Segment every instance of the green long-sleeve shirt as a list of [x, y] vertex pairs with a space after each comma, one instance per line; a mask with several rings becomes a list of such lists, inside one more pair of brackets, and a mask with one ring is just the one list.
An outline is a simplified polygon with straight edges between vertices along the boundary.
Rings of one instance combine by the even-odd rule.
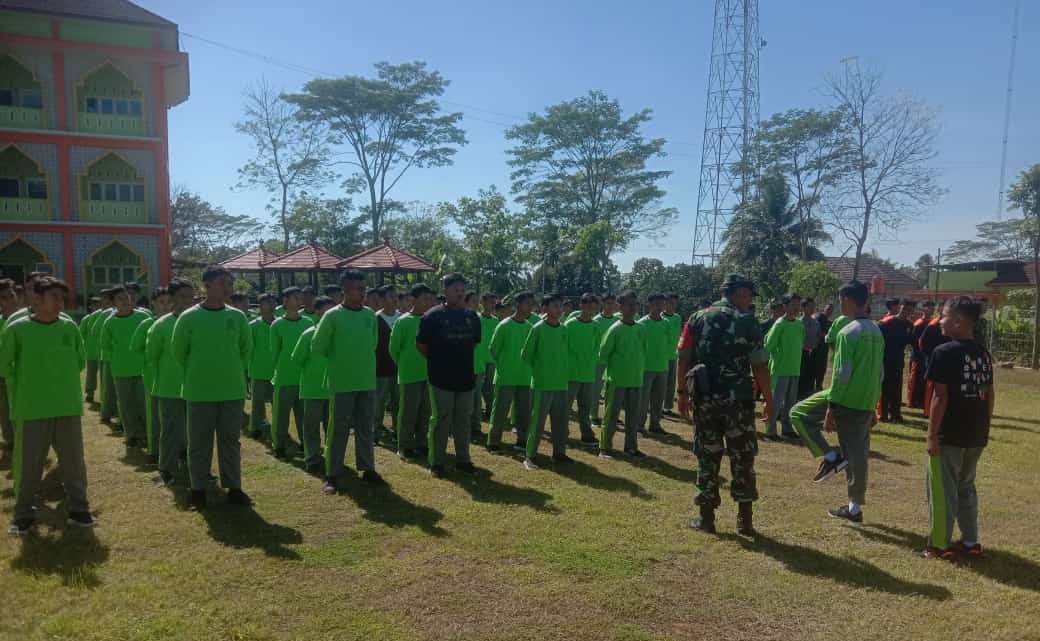
[[132, 338], [138, 326], [150, 316], [139, 310], [134, 310], [125, 316], [114, 314], [106, 319], [100, 337], [100, 346], [108, 353], [112, 375], [117, 378], [141, 376], [143, 372], [143, 354], [132, 350]]
[[299, 385], [301, 371], [293, 361], [292, 352], [300, 337], [308, 328], [313, 327], [312, 321], [308, 318], [302, 316], [293, 322], [286, 317], [279, 318], [270, 327], [270, 348], [275, 364], [275, 368], [272, 383], [276, 386], [294, 386]]
[[301, 399], [320, 400], [329, 398], [329, 394], [325, 379], [326, 375], [327, 361], [324, 357], [314, 354], [311, 348], [316, 327], [312, 325], [305, 330], [301, 335], [291, 354], [292, 359], [300, 373], [299, 384], [300, 388], [299, 395]]
[[836, 341], [838, 333], [849, 323], [851, 319], [844, 315], [840, 315], [833, 320], [831, 325], [825, 338], [825, 343], [828, 344], [833, 345]]
[[528, 335], [532, 329], [531, 317], [523, 321], [518, 321], [513, 317], [509, 317], [499, 323], [496, 328], [492, 337], [489, 349], [496, 365], [494, 384], [505, 386], [530, 386], [532, 374], [529, 365], [522, 359], [522, 351]]
[[3, 340], [0, 344], [0, 376], [9, 379], [8, 393], [12, 420], [21, 421], [83, 415], [81, 374], [86, 362], [83, 340], [78, 327], [71, 319], [61, 318], [45, 324], [27, 316], [5, 326]]
[[647, 314], [637, 322], [645, 327], [646, 339], [646, 350], [644, 366], [644, 372], [662, 372], [668, 370], [668, 362], [675, 353], [675, 344], [671, 341], [672, 331], [672, 325], [663, 316], [655, 320]]
[[229, 306], [218, 309], [210, 309], [197, 304], [180, 315], [174, 327], [172, 344], [175, 357], [181, 365], [184, 373], [183, 398], [190, 402], [224, 401], [244, 399], [246, 390], [243, 373], [251, 355], [252, 345], [249, 329], [245, 316], [241, 311]]
[[669, 322], [670, 332], [671, 352], [669, 358], [670, 361], [677, 360], [678, 354], [677, 346], [682, 333], [683, 325], [683, 318], [679, 313], [673, 314], [664, 314], [662, 317]]
[[85, 316], [81, 321], [79, 328], [84, 344], [85, 352], [87, 360], [98, 360], [100, 353], [100, 349], [97, 336], [92, 331], [93, 326], [101, 314], [101, 310], [97, 310]]
[[252, 321], [248, 324], [252, 348], [250, 359], [248, 363], [248, 374], [251, 379], [269, 381], [274, 377], [275, 361], [271, 346], [271, 324], [266, 323], [263, 319], [259, 318]]
[[832, 378], [829, 394], [829, 402], [851, 409], [874, 411], [881, 394], [883, 366], [884, 339], [877, 325], [867, 318], [851, 320], [836, 336]]
[[151, 391], [152, 395], [160, 398], [175, 399], [182, 399], [183, 373], [181, 365], [174, 356], [172, 348], [172, 340], [173, 330], [178, 317], [170, 312], [156, 320], [149, 329], [146, 341], [145, 355], [146, 369], [151, 368], [155, 373]]
[[584, 322], [577, 318], [573, 318], [564, 323], [567, 331], [568, 350], [569, 380], [573, 382], [594, 382], [595, 378], [596, 367], [599, 361], [598, 352], [602, 336], [600, 326], [593, 320]]
[[635, 322], [628, 324], [622, 321], [616, 321], [603, 338], [599, 352], [600, 360], [606, 364], [605, 381], [616, 387], [642, 387], [647, 343], [645, 326]]
[[98, 346], [98, 360], [102, 362], [110, 362], [110, 355], [101, 342], [101, 336], [102, 330], [108, 318], [115, 314], [115, 308], [109, 308], [97, 311], [98, 316], [93, 322], [90, 329], [91, 334], [97, 342]]
[[[592, 319], [597, 325], [599, 329], [601, 337], [605, 337], [609, 330], [618, 319], [618, 318], [613, 315], [605, 316], [602, 314], [598, 314]], [[599, 365], [605, 365], [605, 363], [600, 360]]]
[[418, 350], [416, 346], [416, 340], [422, 316], [417, 314], [409, 313], [400, 317], [394, 325], [390, 336], [389, 351], [391, 359], [396, 363], [398, 383], [404, 385], [428, 380], [427, 365], [426, 359]]
[[545, 321], [540, 321], [531, 330], [521, 351], [521, 358], [532, 371], [531, 387], [538, 391], [567, 391], [569, 384], [568, 344], [566, 328], [561, 324], [552, 325]]
[[131, 340], [131, 350], [140, 356], [142, 364], [142, 374], [146, 392], [151, 395], [156, 375], [155, 369], [151, 366], [147, 358], [146, 347], [148, 333], [155, 321], [154, 317], [148, 317], [138, 325]]
[[785, 316], [778, 319], [773, 325], [766, 337], [765, 346], [770, 356], [769, 364], [771, 377], [789, 376], [799, 376], [805, 335], [804, 325], [800, 319], [789, 319]]
[[480, 314], [481, 332], [481, 341], [480, 345], [484, 351], [485, 359], [485, 364], [495, 363], [490, 351], [490, 344], [495, 330], [500, 322], [496, 316], [488, 316]]
[[326, 312], [319, 324], [312, 342], [312, 353], [328, 358], [327, 373], [327, 384], [330, 395], [337, 393], [374, 390], [376, 383], [375, 368], [375, 351], [378, 340], [377, 320], [373, 311], [366, 307], [355, 309], [339, 305]]

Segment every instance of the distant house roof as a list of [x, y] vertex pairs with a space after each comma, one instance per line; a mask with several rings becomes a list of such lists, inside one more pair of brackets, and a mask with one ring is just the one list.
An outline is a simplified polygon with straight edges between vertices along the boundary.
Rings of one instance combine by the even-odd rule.
[[384, 243], [368, 249], [341, 261], [338, 266], [342, 268], [352, 268], [367, 271], [402, 272], [432, 272], [436, 269], [432, 264], [412, 254], [398, 248], [384, 241]]
[[176, 29], [177, 25], [127, 0], [0, 0], [0, 9], [71, 16]]
[[[865, 254], [860, 259], [860, 266], [857, 280], [869, 284], [875, 276], [879, 276], [884, 280], [886, 288], [899, 289], [914, 289], [920, 286], [916, 279], [906, 273], [892, 267], [883, 262]], [[852, 279], [853, 270], [855, 261], [854, 257], [825, 257], [825, 262], [829, 270], [844, 282]]]
[[998, 276], [986, 283], [988, 286], [1007, 287], [1019, 286], [1026, 287], [1035, 285], [1035, 269], [1033, 263], [1025, 263], [1019, 262], [1016, 264], [1002, 264], [998, 270]]
[[226, 260], [221, 263], [222, 266], [232, 271], [247, 271], [251, 272], [260, 271], [261, 265], [279, 258], [279, 254], [266, 250], [262, 245], [254, 249]]
[[288, 271], [336, 270], [337, 266], [343, 259], [313, 243], [309, 243], [267, 262], [262, 265], [264, 270]]

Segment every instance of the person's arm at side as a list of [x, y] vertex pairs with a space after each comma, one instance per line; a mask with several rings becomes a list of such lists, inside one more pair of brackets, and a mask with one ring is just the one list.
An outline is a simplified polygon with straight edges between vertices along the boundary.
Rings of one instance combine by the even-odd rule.
[[401, 322], [396, 323], [391, 331], [388, 347], [389, 356], [393, 360], [395, 364], [399, 364], [402, 345], [402, 337], [403, 333], [401, 329]]
[[763, 418], [767, 420], [773, 413], [773, 403], [772, 388], [768, 363], [768, 359], [760, 362], [753, 362], [751, 366], [754, 380], [759, 390], [763, 396], [763, 409], [762, 414]]
[[432, 330], [431, 324], [425, 315], [421, 319], [416, 338], [416, 349], [422, 354], [424, 358], [428, 358], [429, 352], [429, 343], [431, 339], [430, 334]]
[[496, 325], [496, 327], [492, 334], [489, 344], [489, 351], [491, 354], [493, 359], [497, 359], [499, 356], [501, 345], [503, 338], [503, 332], [501, 329], [501, 325]]
[[15, 345], [16, 339], [12, 332], [7, 328], [0, 334], [4, 337], [0, 342], [0, 377], [5, 378], [10, 378], [16, 370], [15, 356], [16, 352]]
[[940, 454], [939, 433], [940, 427], [948, 407], [949, 401], [948, 386], [944, 383], [933, 381], [933, 394], [926, 440], [926, 447], [927, 451], [930, 456], [936, 456]]
[[685, 420], [690, 421], [690, 401], [686, 381], [686, 376], [694, 361], [696, 332], [688, 323], [683, 323], [681, 334], [676, 347], [678, 356], [676, 370], [676, 390], [678, 398], [678, 407], [680, 416]]
[[82, 372], [86, 366], [86, 361], [85, 344], [79, 330], [74, 332], [75, 337], [75, 341], [78, 363], [78, 371]]
[[145, 338], [145, 347], [144, 351], [145, 361], [149, 366], [156, 370], [162, 354], [164, 342], [156, 328], [162, 328], [157, 324], [152, 324], [149, 328]]
[[110, 330], [112, 326], [110, 322], [114, 316], [110, 316], [104, 323], [101, 328], [101, 331], [99, 337], [99, 347], [107, 352], [112, 349], [111, 334]]
[[252, 343], [252, 339], [248, 322], [243, 314], [239, 319], [239, 345], [240, 359], [244, 367], [247, 366], [251, 359], [253, 347]]
[[[843, 334], [839, 334], [834, 344], [834, 365], [835, 369], [831, 389], [833, 398], [835, 390], [846, 388], [852, 379], [854, 358], [853, 348], [849, 339]], [[824, 428], [826, 432], [833, 432], [835, 428], [835, 422], [831, 406], [829, 403], [824, 422]]]
[[533, 330], [528, 334], [521, 351], [521, 360], [529, 366], [533, 366], [538, 353], [538, 349], [540, 330]]
[[151, 326], [152, 322], [142, 322], [136, 327], [131, 339], [130, 348], [132, 352], [143, 355], [145, 354], [147, 331]]
[[285, 322], [277, 320], [271, 325], [271, 329], [269, 333], [269, 346], [272, 356], [272, 360], [276, 368], [279, 361], [283, 341], [281, 335], [281, 325]]
[[323, 316], [319, 322], [311, 343], [311, 351], [315, 356], [322, 357], [328, 357], [328, 352], [331, 345], [332, 334], [334, 330], [334, 317], [330, 317], [331, 312]]

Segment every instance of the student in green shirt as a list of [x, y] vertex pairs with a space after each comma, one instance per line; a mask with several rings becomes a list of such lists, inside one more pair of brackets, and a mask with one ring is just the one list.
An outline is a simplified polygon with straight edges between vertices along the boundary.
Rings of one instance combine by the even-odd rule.
[[[313, 353], [311, 348], [316, 326], [315, 324], [304, 331], [292, 351], [291, 358], [300, 372], [299, 383], [299, 396], [303, 404], [303, 421], [300, 436], [303, 447], [305, 468], [309, 474], [320, 475], [324, 469], [322, 454], [322, 425], [327, 429], [329, 413], [329, 395], [325, 380], [327, 365], [327, 361]], [[314, 302], [315, 316], [319, 322], [324, 313], [336, 305], [328, 296], [320, 296]]]
[[[616, 295], [607, 292], [601, 298], [601, 311], [593, 319], [597, 326], [601, 337], [605, 335], [617, 320], [616, 315], [618, 307]], [[601, 425], [599, 401], [603, 394], [603, 388], [606, 365], [601, 359], [597, 364], [594, 384], [595, 388], [595, 402], [593, 406], [593, 416], [592, 423], [597, 426]]]
[[553, 448], [553, 461], [557, 463], [574, 462], [566, 453], [569, 417], [569, 354], [567, 329], [560, 323], [563, 299], [557, 293], [547, 296], [546, 319], [535, 324], [528, 336], [522, 351], [522, 359], [531, 368], [533, 403], [531, 422], [527, 436], [526, 456], [523, 463], [526, 470], [538, 470], [535, 460], [546, 417], [550, 417]]
[[365, 298], [365, 273], [348, 268], [339, 278], [344, 294], [344, 303], [324, 313], [313, 338], [311, 348], [313, 354], [327, 359], [327, 380], [330, 398], [330, 427], [325, 446], [325, 480], [322, 491], [326, 496], [337, 493], [337, 483], [344, 470], [344, 460], [350, 428], [354, 429], [356, 464], [364, 483], [383, 486], [385, 482], [375, 469], [374, 443], [372, 429], [375, 383], [375, 351], [378, 333], [374, 311], [363, 305]]
[[669, 358], [675, 354], [675, 344], [672, 338], [673, 324], [662, 316], [667, 299], [664, 294], [657, 293], [648, 295], [649, 313], [638, 321], [646, 330], [646, 350], [643, 382], [637, 426], [640, 433], [644, 433], [649, 416], [649, 432], [659, 434], [666, 433], [661, 426], [661, 420], [667, 388], [667, 378], [669, 370]]
[[101, 299], [97, 297], [91, 297], [87, 305], [87, 313], [81, 320], [79, 325], [81, 336], [84, 341], [87, 362], [85, 380], [85, 403], [94, 404], [94, 396], [97, 391], [99, 347], [95, 336], [92, 335], [90, 330], [93, 323], [97, 318], [97, 313], [101, 306]]
[[240, 292], [234, 292], [228, 299], [229, 306], [239, 310], [248, 319], [250, 312], [249, 299], [247, 294]]
[[[0, 372], [0, 434], [3, 438], [2, 449], [9, 451], [13, 450], [15, 442], [15, 433], [10, 411], [9, 389], [7, 379]], [[9, 279], [0, 279], [0, 343], [2, 343], [3, 330], [11, 317], [18, 309], [18, 299], [14, 289], [14, 282]]]
[[398, 455], [403, 462], [428, 457], [428, 430], [431, 410], [429, 397], [427, 363], [425, 356], [417, 349], [416, 341], [422, 316], [433, 306], [434, 292], [422, 282], [411, 287], [412, 306], [409, 312], [400, 317], [393, 326], [389, 347], [390, 356], [396, 364], [400, 397], [398, 421]]
[[598, 352], [602, 337], [600, 327], [593, 319], [599, 308], [599, 299], [591, 293], [584, 293], [580, 300], [579, 315], [565, 322], [568, 342], [569, 397], [567, 405], [569, 409], [577, 399], [578, 420], [583, 443], [598, 443], [598, 439], [592, 430], [591, 423], [593, 408], [598, 406], [595, 383], [598, 364]]
[[283, 459], [288, 456], [288, 447], [293, 444], [289, 436], [289, 420], [291, 411], [297, 427], [297, 433], [302, 445], [303, 405], [299, 392], [300, 373], [298, 367], [291, 358], [292, 352], [304, 331], [313, 325], [310, 319], [301, 316], [300, 310], [303, 300], [302, 290], [297, 287], [289, 287], [282, 291], [283, 302], [286, 312], [284, 316], [274, 321], [270, 328], [270, 349], [275, 366], [272, 380], [273, 390], [272, 425], [270, 434], [272, 451], [277, 458]]
[[116, 288], [109, 288], [101, 292], [103, 306], [96, 319], [92, 323], [90, 330], [92, 336], [98, 345], [98, 354], [101, 398], [100, 407], [100, 419], [101, 423], [109, 426], [113, 432], [118, 433], [122, 431], [122, 427], [113, 423], [112, 419], [118, 415], [118, 411], [114, 381], [112, 377], [110, 355], [108, 350], [101, 343], [101, 334], [106, 321], [115, 313], [115, 307], [111, 299]]
[[[799, 437], [791, 424], [790, 411], [797, 401], [797, 396], [805, 334], [804, 324], [801, 320], [801, 298], [796, 294], [785, 294], [781, 300], [785, 308], [785, 315], [775, 321], [765, 338], [765, 345], [770, 357], [769, 364], [773, 390], [773, 412], [767, 421], [765, 438], [769, 440], [794, 439]], [[782, 424], [782, 434], [778, 437], [776, 433], [776, 425], [778, 421]]]
[[172, 345], [173, 330], [179, 316], [193, 305], [194, 288], [188, 280], [175, 278], [166, 288], [169, 300], [170, 312], [158, 317], [148, 330], [145, 348], [145, 367], [154, 373], [150, 394], [157, 403], [157, 412], [153, 419], [159, 426], [158, 467], [161, 483], [168, 488], [174, 484], [179, 459], [186, 451], [186, 404], [182, 395], [183, 379], [183, 369], [173, 354]]
[[248, 374], [251, 392], [250, 436], [256, 439], [261, 438], [265, 430], [271, 430], [271, 424], [266, 421], [266, 403], [273, 401], [273, 390], [272, 381], [275, 364], [271, 348], [271, 327], [276, 318], [275, 311], [276, 298], [273, 294], [265, 293], [258, 297], [260, 317], [249, 323], [249, 328], [252, 348], [251, 357], [248, 363]]
[[[481, 428], [482, 412], [482, 398], [484, 387], [485, 376], [490, 359], [488, 347], [490, 343], [490, 336], [485, 336], [483, 332], [485, 323], [481, 321], [481, 341], [474, 349], [474, 364], [475, 386], [473, 396], [473, 404], [470, 416], [471, 442], [481, 442], [484, 436]], [[466, 292], [465, 304], [480, 320], [480, 297], [474, 289]]]
[[531, 410], [531, 373], [529, 365], [524, 362], [521, 355], [523, 346], [533, 326], [530, 319], [534, 298], [534, 294], [524, 291], [514, 297], [516, 308], [514, 315], [502, 321], [497, 325], [489, 345], [489, 351], [496, 365], [494, 378], [495, 394], [492, 410], [492, 419], [487, 441], [488, 451], [497, 452], [501, 449], [501, 436], [508, 420], [510, 409], [515, 408], [517, 448], [525, 448]]
[[132, 339], [137, 327], [150, 316], [136, 307], [129, 291], [121, 287], [112, 294], [116, 312], [106, 319], [100, 337], [100, 346], [108, 352], [118, 408], [128, 448], [146, 446], [147, 442], [143, 372], [143, 356], [132, 349]]
[[319, 316], [315, 308], [316, 296], [316, 292], [312, 286], [306, 285], [301, 288], [301, 306], [300, 315], [305, 318], [311, 321], [312, 325], [316, 326], [319, 319]]
[[645, 456], [638, 448], [638, 414], [644, 378], [644, 368], [647, 346], [646, 327], [635, 320], [638, 305], [636, 292], [629, 290], [622, 293], [618, 298], [620, 304], [622, 317], [612, 325], [603, 338], [599, 352], [600, 360], [606, 364], [606, 390], [605, 421], [600, 436], [599, 457], [607, 459], [613, 458], [613, 437], [621, 410], [625, 410], [625, 453], [633, 457]]
[[75, 323], [61, 314], [70, 289], [62, 280], [44, 276], [32, 280], [32, 314], [5, 327], [0, 350], [0, 376], [9, 379], [16, 374], [17, 381], [11, 406], [17, 433], [14, 459], [15, 502], [11, 534], [27, 535], [34, 526], [34, 504], [36, 491], [41, 481], [47, 452], [54, 447], [66, 498], [67, 524], [74, 527], [92, 527], [97, 522], [89, 510], [82, 430], [83, 399], [80, 377], [85, 365], [85, 353], [81, 334]]
[[214, 436], [216, 438], [220, 483], [227, 491], [228, 503], [244, 506], [252, 505], [252, 500], [241, 490], [241, 473], [240, 436], [246, 387], [242, 374], [249, 360], [252, 347], [248, 324], [243, 312], [225, 304], [233, 291], [233, 276], [226, 268], [214, 265], [206, 268], [202, 276], [206, 299], [180, 315], [174, 326], [172, 344], [174, 356], [182, 366], [184, 377], [182, 389], [187, 409], [188, 458], [191, 489], [190, 501], [195, 509], [204, 509], [207, 505], [206, 489], [212, 464]]
[[671, 418], [680, 418], [673, 410], [676, 392], [676, 374], [678, 354], [677, 346], [682, 333], [682, 329], [684, 321], [682, 317], [678, 312], [679, 296], [673, 292], [667, 295], [665, 310], [662, 316], [670, 323], [672, 348], [670, 353], [668, 365], [668, 379], [666, 389], [663, 414]]
[[[489, 349], [491, 339], [500, 320], [494, 313], [499, 303], [499, 298], [495, 293], [485, 292], [481, 297], [481, 311], [480, 315], [481, 329], [481, 349], [485, 358], [485, 367], [482, 380], [482, 385], [478, 390], [478, 398], [475, 399], [474, 414], [478, 421], [482, 419], [490, 424], [491, 411], [494, 395], [494, 379], [495, 365]], [[480, 406], [480, 402], [484, 403], [482, 412]]]
[[137, 327], [131, 340], [131, 349], [140, 356], [142, 362], [146, 434], [147, 438], [147, 451], [154, 463], [158, 463], [160, 435], [158, 397], [153, 396], [152, 392], [157, 372], [153, 363], [149, 363], [146, 354], [147, 336], [156, 319], [168, 313], [171, 307], [171, 302], [167, 289], [159, 286], [153, 293], [151, 304], [152, 316], [146, 319]]

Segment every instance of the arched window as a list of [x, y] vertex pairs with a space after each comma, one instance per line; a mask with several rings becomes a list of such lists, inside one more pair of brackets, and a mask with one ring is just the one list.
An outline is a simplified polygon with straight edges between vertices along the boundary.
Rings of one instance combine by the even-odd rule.
[[143, 95], [128, 77], [110, 63], [107, 63], [84, 77], [77, 87], [77, 105], [79, 130], [89, 132], [129, 135], [143, 135]]
[[0, 150], [0, 220], [46, 220], [50, 219], [47, 178], [40, 167], [15, 146], [11, 145]]
[[132, 224], [143, 224], [147, 222], [144, 180], [138, 176], [134, 167], [116, 153], [109, 153], [90, 165], [86, 173], [80, 180], [80, 221]]
[[117, 285], [122, 285], [128, 282], [136, 282], [140, 284], [147, 290], [150, 283], [148, 269], [142, 257], [120, 241], [114, 240], [103, 246], [90, 255], [84, 267], [86, 288], [89, 294], [96, 293], [102, 289]]
[[10, 55], [2, 55], [0, 59], [0, 127], [27, 128], [45, 128], [44, 118], [42, 84], [36, 80], [31, 71]]

